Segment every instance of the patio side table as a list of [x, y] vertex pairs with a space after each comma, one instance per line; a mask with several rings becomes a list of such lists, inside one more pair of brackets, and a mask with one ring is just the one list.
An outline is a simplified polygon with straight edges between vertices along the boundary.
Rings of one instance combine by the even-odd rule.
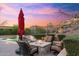
[[49, 52], [50, 52], [50, 50], [51, 42], [41, 42], [35, 41], [37, 42], [31, 42], [30, 45], [38, 47], [39, 56], [43, 56]]

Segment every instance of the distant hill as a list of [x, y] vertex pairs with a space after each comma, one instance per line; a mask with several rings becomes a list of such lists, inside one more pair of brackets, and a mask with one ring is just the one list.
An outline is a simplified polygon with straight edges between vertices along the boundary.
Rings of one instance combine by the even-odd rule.
[[79, 15], [76, 15], [69, 20], [67, 20], [63, 22], [60, 24], [60, 28], [64, 28], [63, 29], [64, 34], [68, 35], [72, 35], [77, 34], [79, 33]]

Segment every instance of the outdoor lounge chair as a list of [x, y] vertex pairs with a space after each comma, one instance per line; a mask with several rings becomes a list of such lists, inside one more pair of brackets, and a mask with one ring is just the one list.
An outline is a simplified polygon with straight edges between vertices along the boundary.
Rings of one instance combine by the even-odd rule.
[[20, 55], [27, 56], [32, 56], [36, 53], [38, 53], [38, 48], [36, 47], [31, 47], [28, 42], [21, 41], [17, 41], [17, 42], [19, 46], [19, 50], [16, 50], [16, 53]]
[[62, 41], [53, 41], [53, 45], [51, 46], [50, 51], [53, 51], [58, 54], [63, 48], [63, 44]]
[[51, 42], [52, 40], [52, 36], [45, 36], [43, 39], [43, 41], [47, 42]]
[[46, 42], [51, 42], [51, 46], [52, 45], [54, 40], [54, 36], [44, 36], [46, 37], [42, 37], [42, 40]]

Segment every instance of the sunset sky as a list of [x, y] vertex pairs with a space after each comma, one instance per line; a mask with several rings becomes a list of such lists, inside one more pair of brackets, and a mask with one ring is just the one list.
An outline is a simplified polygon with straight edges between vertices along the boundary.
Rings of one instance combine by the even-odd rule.
[[19, 3], [13, 4], [15, 3], [1, 4], [0, 2], [0, 23], [4, 21], [8, 21], [3, 25], [10, 26], [14, 25], [18, 23], [18, 15], [21, 7], [23, 9], [25, 21], [25, 27], [29, 27], [35, 25], [41, 26], [45, 26], [49, 23], [51, 22], [53, 25], [57, 25], [62, 21], [70, 19], [72, 16], [73, 15], [77, 13], [79, 13], [79, 4], [75, 3], [77, 4], [69, 3], [71, 4], [67, 3]]

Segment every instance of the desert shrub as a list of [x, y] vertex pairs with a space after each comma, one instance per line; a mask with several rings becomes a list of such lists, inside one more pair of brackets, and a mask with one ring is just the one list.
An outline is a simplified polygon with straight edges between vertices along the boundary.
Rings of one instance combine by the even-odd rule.
[[66, 35], [61, 34], [63, 35], [58, 35], [59, 39], [59, 40], [63, 40], [66, 36]]
[[73, 35], [71, 36], [66, 36], [68, 37], [64, 38], [63, 43], [64, 41], [64, 46], [66, 49], [68, 57], [69, 56], [79, 56], [79, 45], [78, 47], [79, 43], [79, 35]]

